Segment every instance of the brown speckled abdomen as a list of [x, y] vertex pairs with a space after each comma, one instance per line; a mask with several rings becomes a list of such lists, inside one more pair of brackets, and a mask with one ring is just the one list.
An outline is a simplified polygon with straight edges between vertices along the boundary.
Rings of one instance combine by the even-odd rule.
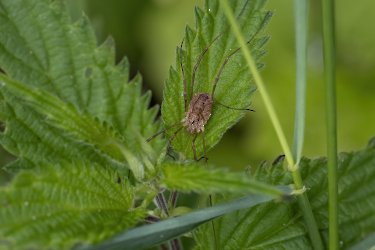
[[213, 100], [211, 95], [207, 93], [202, 92], [200, 93], [196, 93], [193, 97], [189, 105], [188, 112], [186, 112], [186, 118], [184, 126], [187, 126], [187, 133], [192, 134], [198, 133], [202, 130], [204, 130], [204, 125], [207, 124], [208, 119], [210, 118], [213, 104]]

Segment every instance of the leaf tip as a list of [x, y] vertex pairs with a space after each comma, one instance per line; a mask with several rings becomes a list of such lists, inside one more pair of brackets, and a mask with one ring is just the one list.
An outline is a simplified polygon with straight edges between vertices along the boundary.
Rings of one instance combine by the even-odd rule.
[[285, 156], [286, 155], [279, 155], [272, 163], [272, 165], [282, 164], [284, 162]]

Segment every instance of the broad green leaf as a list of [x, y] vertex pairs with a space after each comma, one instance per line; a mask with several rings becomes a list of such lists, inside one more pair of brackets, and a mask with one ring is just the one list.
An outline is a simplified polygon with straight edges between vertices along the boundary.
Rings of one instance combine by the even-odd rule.
[[[220, 249], [312, 249], [304, 222], [296, 200], [292, 203], [276, 202], [267, 202], [254, 207], [233, 212], [215, 220], [215, 229]], [[339, 158], [339, 231], [340, 245], [341, 249], [347, 248], [360, 241], [375, 230], [375, 184], [375, 148], [373, 144], [363, 150], [350, 153], [340, 153]], [[328, 202], [327, 179], [327, 169], [326, 158], [308, 159], [303, 157], [300, 163], [300, 170], [316, 221], [325, 245], [328, 245]], [[270, 166], [264, 163], [256, 171], [254, 178], [273, 185], [287, 185], [292, 183], [291, 173], [284, 171], [281, 161]], [[195, 232], [195, 237], [199, 245], [194, 249], [215, 249], [212, 227], [206, 224]], [[224, 203], [236, 197], [232, 195], [216, 196], [215, 204]]]
[[374, 249], [375, 245], [375, 233], [372, 233], [365, 239], [361, 242], [355, 245], [348, 249], [351, 250], [369, 250]]
[[[94, 119], [86, 112], [81, 114], [71, 105], [66, 105], [57, 98], [45, 92], [11, 80], [0, 74], [0, 82], [16, 96], [23, 99], [26, 105], [32, 108], [42, 114], [46, 115], [46, 122], [60, 128], [72, 134], [77, 138], [92, 144], [100, 152], [107, 156], [109, 162], [120, 166], [124, 163], [126, 159], [135, 176], [140, 180], [149, 179], [150, 175], [155, 176], [155, 171], [152, 165], [156, 165], [157, 156], [152, 149], [132, 126], [128, 128], [135, 135], [136, 143], [143, 147], [139, 148], [138, 152], [143, 152], [142, 163], [129, 151], [130, 147], [121, 135], [117, 132], [113, 131], [112, 127], [109, 128], [104, 122], [103, 126], [99, 121]], [[142, 166], [146, 164], [146, 171]]]
[[102, 125], [99, 121], [95, 120], [87, 113], [80, 114], [73, 105], [66, 105], [59, 99], [45, 92], [11, 80], [4, 75], [0, 75], [0, 83], [4, 86], [16, 96], [25, 100], [25, 104], [40, 113], [46, 115], [46, 122], [53, 123], [56, 127], [60, 127], [68, 132], [73, 133], [79, 139], [87, 141], [96, 146], [101, 151], [108, 155], [114, 160], [121, 162], [124, 161], [123, 156], [118, 148], [114, 145], [113, 141], [117, 139], [122, 139], [120, 135], [116, 135], [113, 131]]
[[[203, 10], [197, 7], [194, 11], [196, 23], [195, 31], [187, 25], [185, 31], [185, 49], [182, 53], [182, 61], [186, 82], [188, 106], [192, 95], [191, 88], [193, 70], [200, 56], [208, 44], [217, 36], [229, 26], [219, 1], [205, 0]], [[250, 108], [250, 99], [256, 90], [256, 86], [250, 86], [252, 75], [248, 69], [241, 50], [230, 58], [220, 76], [214, 95], [214, 100], [230, 107], [237, 108]], [[221, 67], [228, 56], [239, 47], [231, 30], [229, 29], [209, 47], [202, 59], [196, 71], [193, 94], [200, 92], [212, 93], [215, 80]], [[165, 83], [165, 87], [162, 106], [162, 115], [165, 128], [185, 118], [184, 90], [182, 72], [180, 65], [180, 49], [176, 48], [176, 68], [170, 68], [168, 78]], [[205, 144], [207, 150], [217, 144], [225, 131], [234, 125], [239, 119], [245, 115], [245, 111], [232, 110], [214, 103], [212, 113], [205, 128]], [[249, 40], [256, 33], [266, 14], [263, 8], [267, 1], [263, 0], [250, 1], [242, 0], [230, 1], [237, 16], [244, 9], [238, 20], [242, 32]], [[191, 144], [193, 137], [186, 133], [186, 127], [173, 140], [172, 145], [176, 151], [181, 153], [184, 158], [194, 159]], [[266, 52], [262, 48], [270, 38], [260, 36], [270, 20], [272, 15], [268, 15], [267, 19], [254, 39], [248, 44], [257, 62]], [[195, 144], [198, 158], [203, 155], [202, 135], [198, 135]], [[165, 132], [168, 140], [178, 128], [178, 126]], [[259, 62], [258, 69], [262, 68], [263, 64]], [[245, 8], [245, 2], [248, 2]]]
[[159, 183], [172, 190], [186, 191], [188, 192], [193, 191], [201, 193], [232, 193], [249, 194], [254, 193], [273, 196], [276, 197], [284, 195], [281, 191], [270, 186], [250, 178], [243, 173], [231, 173], [226, 169], [220, 169], [209, 166], [202, 167], [195, 164], [185, 164], [170, 162], [172, 163], [166, 163], [163, 167], [163, 172], [164, 178]]
[[[88, 19], [84, 14], [76, 23], [71, 24], [66, 7], [62, 1], [36, 0], [24, 1], [0, 0], [0, 21], [1, 25], [0, 44], [0, 66], [10, 80], [29, 86], [39, 93], [47, 93], [69, 107], [61, 112], [76, 109], [76, 114], [96, 118], [111, 130], [118, 133], [135, 152], [139, 152], [141, 147], [136, 134], [147, 138], [160, 130], [160, 122], [153, 123], [159, 107], [148, 109], [151, 96], [150, 91], [140, 97], [142, 80], [139, 74], [129, 83], [129, 63], [125, 57], [117, 66], [114, 66], [114, 40], [110, 38], [97, 49], [95, 36]], [[75, 157], [115, 167], [120, 163], [108, 159], [108, 155], [101, 150], [97, 150], [99, 142], [85, 141], [76, 134], [56, 126], [46, 119], [46, 114], [19, 101], [25, 96], [15, 96], [4, 86], [0, 86], [0, 119], [6, 123], [6, 132], [0, 135], [0, 143], [11, 153], [21, 157], [7, 168], [13, 170], [34, 167], [37, 162], [44, 160], [54, 161]], [[157, 152], [166, 144], [160, 137], [149, 142]], [[95, 123], [77, 127], [76, 129], [94, 136], [87, 128]]]
[[[108, 241], [102, 243], [96, 247], [83, 247], [79, 249], [105, 250], [118, 249], [130, 249], [134, 250], [141, 249], [162, 243], [169, 240], [189, 232], [200, 225], [208, 221], [235, 210], [251, 207], [261, 203], [267, 202], [273, 199], [269, 196], [255, 195], [250, 195], [216, 206], [208, 208], [185, 215], [153, 224], [139, 227], [118, 235]], [[276, 187], [282, 192], [289, 194], [292, 192], [291, 188], [287, 186]]]
[[68, 248], [78, 241], [95, 244], [135, 225], [146, 216], [146, 211], [140, 208], [134, 209], [133, 204], [134, 195], [133, 188], [125, 177], [118, 184], [118, 175], [110, 169], [106, 169], [96, 164], [89, 164], [79, 161], [71, 163], [64, 163], [54, 166], [45, 163], [37, 166], [39, 171], [22, 171], [16, 176], [11, 185], [0, 189], [0, 216], [1, 220], [0, 235], [10, 246], [16, 249], [22, 249], [32, 247], [39, 249], [56, 248], [54, 249]]

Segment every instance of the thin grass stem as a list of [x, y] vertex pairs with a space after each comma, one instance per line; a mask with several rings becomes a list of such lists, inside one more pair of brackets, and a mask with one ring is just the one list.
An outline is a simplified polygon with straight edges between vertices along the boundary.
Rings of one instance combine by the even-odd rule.
[[308, 16], [308, 0], [294, 0], [295, 16], [295, 33], [296, 55], [296, 108], [295, 121], [293, 143], [292, 150], [292, 154], [293, 158], [296, 163], [300, 160], [303, 146], [304, 136], [305, 119], [306, 93], [306, 69], [307, 47]]
[[[221, 0], [227, 17], [232, 27], [238, 41], [243, 50], [243, 53], [251, 71], [267, 110], [278, 137], [286, 158], [288, 164], [293, 172], [293, 177], [295, 185], [297, 189], [303, 189], [303, 184], [302, 179], [299, 171], [298, 166], [295, 166], [294, 160], [277, 116], [270, 98], [266, 90], [265, 86], [261, 77], [258, 71], [255, 63], [252, 58], [249, 50], [234, 18], [231, 10], [227, 1], [228, 0]], [[313, 214], [305, 191], [303, 194], [298, 196], [298, 200], [311, 240], [313, 244], [314, 249], [323, 249], [322, 243], [316, 223], [314, 219]]]
[[[293, 160], [297, 163], [293, 173], [293, 177], [296, 188], [300, 189], [304, 187], [298, 166], [301, 156], [304, 138], [305, 117], [306, 95], [306, 70], [307, 48], [308, 18], [308, 0], [294, 0], [295, 16], [295, 33], [296, 55], [296, 109], [294, 133], [292, 151]], [[310, 238], [314, 249], [323, 249], [323, 245], [315, 220], [314, 216], [310, 207], [310, 204], [306, 193], [304, 193], [298, 197], [298, 202], [306, 222], [310, 224], [308, 228]]]
[[265, 105], [268, 113], [273, 124], [282, 147], [287, 161], [290, 167], [294, 167], [294, 163], [289, 146], [288, 145], [284, 134], [270, 98], [261, 78], [260, 74], [258, 73], [256, 64], [252, 59], [250, 52], [234, 18], [232, 11], [229, 6], [227, 0], [221, 0], [222, 4], [223, 2], [225, 12], [229, 21], [232, 26], [233, 30], [240, 45], [242, 47], [243, 53], [251, 71]]
[[329, 210], [329, 250], [335, 250], [339, 248], [338, 227], [338, 201], [337, 152], [337, 132], [336, 109], [336, 98], [335, 75], [335, 66], [334, 35], [334, 4], [332, 0], [323, 0], [322, 4], [323, 14], [323, 35], [324, 57], [324, 70], [326, 89], [326, 105], [327, 127], [327, 154], [328, 178]]

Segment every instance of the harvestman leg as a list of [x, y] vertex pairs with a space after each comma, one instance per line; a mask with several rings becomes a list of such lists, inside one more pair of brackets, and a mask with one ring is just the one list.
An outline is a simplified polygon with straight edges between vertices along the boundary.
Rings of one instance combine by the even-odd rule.
[[[195, 73], [204, 55], [210, 46], [223, 34], [232, 26], [230, 24], [226, 29], [221, 32], [214, 40], [209, 43], [200, 56], [197, 63], [194, 68], [192, 78], [191, 93], [191, 97], [190, 101], [191, 101], [193, 94], [193, 90], [195, 75]], [[247, 0], [244, 6], [241, 11], [237, 17], [237, 19], [241, 16], [245, 9], [249, 1], [250, 0]]]
[[[194, 69], [193, 74], [192, 82], [191, 93], [193, 93], [193, 89], [195, 74], [195, 72], [203, 56], [207, 50], [209, 46], [225, 32], [229, 29], [230, 26], [225, 30], [208, 45], [201, 55]], [[212, 93], [212, 99], [214, 96], [214, 92], [221, 73], [223, 69], [230, 57], [241, 49], [242, 48], [238, 48], [238, 49], [229, 55], [224, 62], [219, 72], [217, 77], [216, 77]], [[256, 32], [247, 43], [247, 44], [251, 42], [256, 35], [258, 34], [266, 19], [266, 18], [264, 18], [260, 26]], [[205, 147], [204, 132], [204, 128], [202, 131], [203, 144], [204, 152], [205, 163], [207, 166], [207, 160]], [[217, 248], [216, 234], [215, 229], [214, 222], [212, 219], [212, 224], [215, 241], [216, 250]], [[210, 201], [210, 205], [212, 208], [212, 198], [211, 194], [209, 195]], [[217, 103], [225, 107], [232, 109], [237, 109], [235, 108], [231, 108], [224, 105], [220, 103]], [[246, 7], [244, 7], [239, 16], [241, 15], [244, 9]], [[265, 15], [267, 16], [270, 12], [269, 12]], [[195, 151], [193, 147], [194, 152], [194, 156], [195, 155]], [[194, 142], [196, 138], [196, 136], [193, 141]], [[195, 156], [195, 161], [196, 159], [197, 161], [196, 156]], [[248, 3], [248, 0], [245, 5]], [[240, 110], [242, 109], [238, 109], [236, 110]], [[246, 109], [244, 110], [248, 110], [250, 109]]]
[[[229, 55], [225, 60], [215, 80], [215, 81], [211, 96], [212, 96], [212, 99], [214, 99], [214, 94], [216, 87], [218, 81], [223, 69], [230, 57], [241, 49], [243, 47], [240, 47]], [[255, 37], [259, 32], [261, 29], [267, 18], [266, 17], [271, 13], [270, 11], [266, 13], [265, 17], [264, 17], [262, 22], [256, 32], [246, 44], [249, 44]], [[225, 106], [224, 104], [223, 106]]]
[[194, 146], [195, 141], [198, 135], [199, 134], [196, 134], [192, 142], [192, 147], [194, 155], [194, 158], [197, 163], [198, 161], [196, 155], [196, 150]]
[[166, 154], [167, 154], [175, 160], [175, 158], [171, 155], [169, 153], [170, 148], [171, 144], [172, 141], [177, 134], [179, 132], [185, 127], [183, 126], [177, 130], [172, 136], [169, 141], [167, 148]]
[[187, 98], [186, 85], [186, 81], [184, 72], [182, 62], [182, 55], [181, 57], [183, 43], [185, 38], [183, 38], [180, 48], [180, 64], [182, 72], [183, 77], [184, 93], [185, 108], [185, 112], [187, 112]]
[[[209, 46], [213, 43], [223, 34], [231, 27], [229, 25], [225, 30], [220, 33], [205, 49], [200, 56], [198, 61], [194, 68], [193, 72], [191, 90], [191, 100], [193, 95], [193, 90], [195, 75], [196, 70], [200, 63]], [[186, 79], [184, 73], [182, 63], [182, 59], [181, 55], [182, 47], [184, 39], [181, 44], [180, 53], [180, 63], [182, 71], [183, 77], [184, 91], [185, 109], [185, 113], [187, 110], [186, 84]], [[229, 55], [224, 62], [216, 78], [213, 89], [212, 94], [213, 99], [215, 89], [221, 73], [225, 65], [231, 56], [242, 48], [238, 48], [238, 49]], [[174, 159], [169, 153], [170, 146], [172, 141], [177, 134], [184, 127], [181, 127], [175, 132], [169, 141], [166, 154], [170, 155]], [[175, 126], [183, 121], [173, 124], [173, 125], [151, 137], [146, 141], [148, 142], [154, 138], [158, 135]], [[205, 163], [207, 166], [207, 159], [205, 145], [204, 134], [204, 130], [202, 130], [203, 143]], [[257, 31], [253, 36], [247, 43], [248, 44], [257, 34], [260, 30], [264, 23], [266, 19], [265, 17]], [[194, 145], [195, 139], [196, 141], [197, 135], [193, 140], [192, 144], [195, 160], [198, 161], [204, 157], [197, 160]], [[214, 226], [214, 222], [212, 220], [213, 231], [214, 233], [216, 249], [217, 249], [216, 235]], [[241, 16], [249, 0], [247, 0], [241, 12], [237, 17]], [[222, 104], [217, 102], [219, 104], [230, 109], [243, 110], [243, 109], [230, 108]], [[209, 195], [210, 199], [210, 204], [212, 207], [212, 200], [211, 195]], [[267, 16], [270, 11], [265, 15]]]
[[213, 102], [215, 103], [225, 107], [229, 109], [238, 110], [247, 110], [255, 112], [255, 110], [249, 109], [234, 108], [229, 107], [216, 101]]
[[163, 130], [156, 134], [152, 136], [148, 139], [145, 141], [149, 142], [150, 141], [157, 136], [162, 133], [175, 126], [183, 122], [184, 121], [179, 121], [181, 122], [178, 122]]
[[202, 133], [203, 143], [204, 155], [205, 161], [205, 165], [207, 165], [207, 160], [206, 151], [205, 144], [204, 133], [204, 129], [202, 129]]
[[[195, 145], [195, 141], [198, 135], [197, 133], [192, 142], [192, 147], [194, 155], [194, 158], [196, 162], [199, 162], [201, 159], [206, 158], [204, 156], [198, 159], [197, 160], [196, 154], [196, 150], [194, 146]], [[207, 159], [208, 161], [208, 158]]]
[[[203, 143], [204, 155], [205, 161], [205, 165], [207, 165], [207, 160], [206, 153], [205, 144], [204, 133], [204, 129], [202, 129], [202, 135]], [[217, 246], [216, 235], [214, 223], [214, 220], [211, 221], [212, 223], [213, 230], [215, 242], [215, 248], [218, 249]], [[210, 205], [212, 208], [212, 196], [213, 195], [209, 194], [210, 201]]]

